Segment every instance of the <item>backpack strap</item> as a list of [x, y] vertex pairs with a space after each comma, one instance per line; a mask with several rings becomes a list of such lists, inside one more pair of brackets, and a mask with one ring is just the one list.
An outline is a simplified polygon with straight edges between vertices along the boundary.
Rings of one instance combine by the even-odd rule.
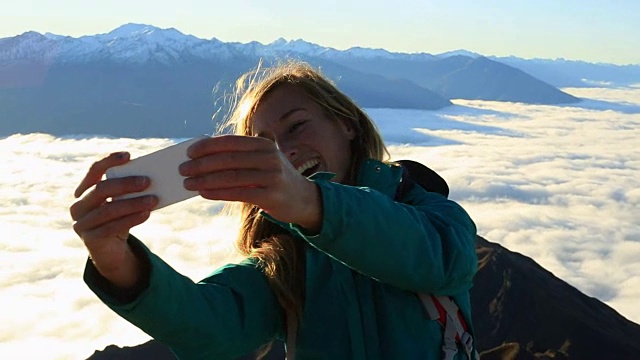
[[[478, 358], [477, 354], [473, 348], [473, 339], [471, 335], [468, 331], [468, 327], [461, 312], [458, 307], [450, 296], [436, 296], [424, 293], [417, 293], [417, 294], [429, 318], [438, 321], [443, 328], [443, 338], [442, 355], [444, 360], [453, 360], [458, 350], [458, 344], [462, 347], [469, 360]], [[399, 199], [414, 186], [418, 185], [429, 192], [437, 192], [448, 198], [449, 192], [449, 188], [445, 180], [433, 170], [422, 164], [411, 160], [400, 160], [395, 162], [402, 166], [403, 170], [403, 178], [396, 193], [395, 200]]]
[[395, 162], [403, 168], [403, 174], [402, 181], [397, 189], [395, 199], [399, 199], [414, 186], [417, 184], [427, 191], [439, 193], [448, 198], [449, 193], [449, 188], [445, 180], [433, 170], [422, 164], [411, 160], [400, 160]]
[[438, 296], [422, 293], [417, 294], [427, 314], [431, 320], [437, 320], [443, 328], [443, 343], [442, 350], [443, 360], [453, 360], [458, 350], [458, 344], [463, 349], [469, 360], [477, 359], [477, 354], [473, 348], [473, 339], [471, 335], [468, 331], [468, 327], [460, 310], [453, 300], [448, 296]]

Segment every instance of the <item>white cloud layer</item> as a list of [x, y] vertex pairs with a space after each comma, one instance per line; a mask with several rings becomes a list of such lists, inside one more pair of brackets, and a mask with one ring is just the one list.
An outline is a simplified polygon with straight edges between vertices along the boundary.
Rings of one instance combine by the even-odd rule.
[[[452, 198], [460, 202], [477, 222], [479, 235], [531, 257], [547, 269], [589, 295], [604, 301], [632, 321], [640, 322], [640, 261], [640, 227], [637, 215], [640, 203], [640, 154], [637, 140], [640, 136], [640, 87], [620, 89], [565, 89], [574, 95], [589, 99], [580, 104], [563, 106], [541, 106], [512, 103], [457, 100], [454, 107], [436, 112], [411, 110], [368, 109], [369, 114], [376, 120], [388, 143], [394, 159], [413, 159], [423, 162], [439, 172], [449, 182]], [[68, 209], [73, 200], [73, 190], [92, 162], [111, 152], [125, 149], [138, 156], [174, 143], [166, 139], [57, 138], [40, 133], [0, 138], [0, 152], [5, 170], [0, 176], [0, 227], [4, 235], [0, 242], [0, 358], [11, 358], [10, 354], [20, 354], [26, 358], [79, 359], [110, 344], [136, 345], [149, 339], [147, 335], [110, 312], [87, 288], [81, 279], [86, 253], [81, 242], [72, 230]], [[223, 204], [195, 198], [154, 213], [148, 222], [134, 229], [134, 233], [179, 271], [198, 281], [220, 265], [237, 259], [232, 243], [237, 225], [234, 219], [218, 214]]]

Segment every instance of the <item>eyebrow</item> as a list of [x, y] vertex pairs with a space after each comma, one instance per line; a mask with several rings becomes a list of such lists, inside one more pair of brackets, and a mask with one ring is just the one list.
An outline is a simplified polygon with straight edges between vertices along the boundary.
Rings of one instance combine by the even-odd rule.
[[277, 120], [282, 121], [283, 121], [294, 113], [298, 111], [305, 111], [308, 109], [304, 108], [293, 108], [285, 113]]

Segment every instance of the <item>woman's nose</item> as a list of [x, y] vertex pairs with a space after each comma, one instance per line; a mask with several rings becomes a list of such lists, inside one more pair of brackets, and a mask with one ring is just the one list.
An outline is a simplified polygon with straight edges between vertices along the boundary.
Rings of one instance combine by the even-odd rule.
[[298, 154], [297, 148], [295, 145], [288, 142], [282, 141], [276, 141], [276, 145], [279, 150], [285, 155], [290, 162], [293, 162], [296, 158]]

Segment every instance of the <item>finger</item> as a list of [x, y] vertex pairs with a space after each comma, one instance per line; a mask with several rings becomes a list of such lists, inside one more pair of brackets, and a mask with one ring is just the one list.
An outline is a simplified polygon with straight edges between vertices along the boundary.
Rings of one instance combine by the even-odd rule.
[[229, 169], [264, 169], [280, 166], [280, 159], [275, 153], [276, 149], [267, 149], [269, 150], [223, 152], [211, 154], [200, 158], [184, 162], [179, 168], [180, 174], [184, 176], [195, 176], [207, 173]]
[[275, 148], [275, 143], [271, 140], [265, 138], [259, 137], [232, 135], [223, 135], [201, 140], [190, 146], [187, 150], [187, 154], [191, 159], [199, 158], [206, 155], [222, 152], [245, 151], [257, 151], [271, 148]]
[[254, 204], [257, 205], [264, 202], [260, 200], [268, 196], [268, 190], [264, 188], [252, 187], [245, 187], [241, 188], [236, 187], [236, 188], [219, 189], [211, 190], [203, 190], [198, 193], [205, 199], [224, 201], [234, 201]]
[[127, 234], [132, 227], [142, 224], [150, 217], [150, 211], [144, 211], [140, 212], [136, 212], [118, 219], [101, 225], [95, 228], [83, 232], [81, 236], [87, 247], [91, 247], [93, 242], [103, 239], [111, 237], [117, 234]]
[[79, 234], [85, 233], [86, 231], [103, 226], [103, 225], [131, 215], [131, 214], [143, 212], [152, 210], [158, 201], [157, 197], [150, 195], [130, 199], [118, 200], [108, 203], [106, 203], [99, 207], [92, 210], [74, 224], [74, 230]]
[[146, 189], [150, 184], [149, 178], [141, 176], [136, 176], [132, 177], [128, 177], [104, 180], [96, 184], [96, 188], [83, 198], [72, 205], [70, 209], [71, 216], [73, 220], [77, 220], [85, 216], [86, 214], [104, 203], [107, 199], [130, 193], [140, 192]]
[[92, 164], [88, 172], [74, 191], [74, 196], [78, 198], [89, 188], [99, 182], [107, 169], [114, 166], [121, 165], [129, 161], [130, 155], [128, 152], [116, 152], [118, 153], [113, 153], [106, 157]]
[[249, 187], [265, 187], [278, 175], [276, 171], [271, 171], [248, 169], [233, 169], [229, 170], [219, 171], [185, 179], [184, 184], [185, 189], [195, 191], [235, 188], [238, 187], [242, 188]]

